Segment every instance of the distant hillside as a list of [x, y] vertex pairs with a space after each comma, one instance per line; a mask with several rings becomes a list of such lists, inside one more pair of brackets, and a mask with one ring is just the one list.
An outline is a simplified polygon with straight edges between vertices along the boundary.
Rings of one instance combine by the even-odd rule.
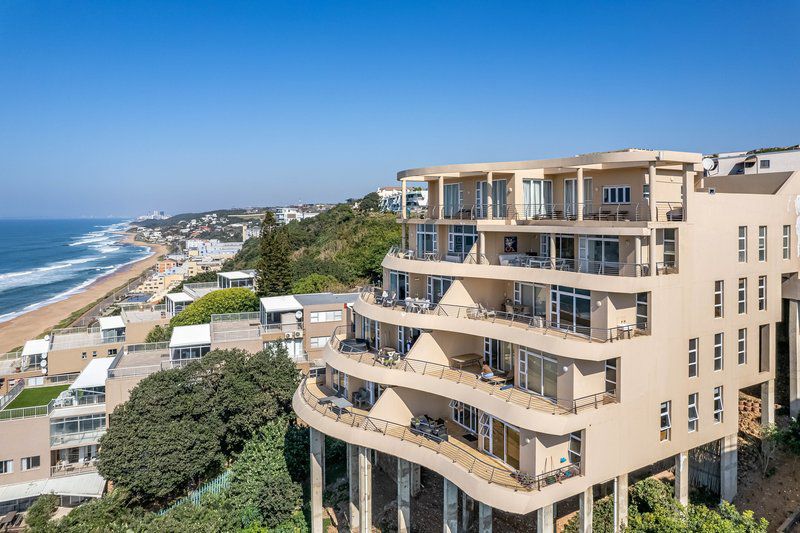
[[184, 221], [189, 221], [193, 219], [199, 219], [206, 215], [216, 214], [218, 217], [247, 214], [254, 209], [263, 212], [265, 208], [256, 208], [250, 209], [237, 208], [233, 209], [223, 209], [194, 213], [183, 213], [161, 220], [146, 220], [134, 222], [135, 225], [148, 228], [161, 228], [174, 226]]
[[[395, 214], [354, 210], [350, 204], [340, 204], [312, 218], [292, 222], [281, 228], [287, 235], [293, 254], [293, 272], [295, 282], [311, 274], [327, 275], [350, 287], [359, 283], [380, 278], [382, 273], [380, 264], [389, 248], [400, 243], [400, 226], [396, 223]], [[247, 241], [239, 254], [226, 264], [226, 268], [241, 269], [257, 267], [260, 239], [255, 238]]]

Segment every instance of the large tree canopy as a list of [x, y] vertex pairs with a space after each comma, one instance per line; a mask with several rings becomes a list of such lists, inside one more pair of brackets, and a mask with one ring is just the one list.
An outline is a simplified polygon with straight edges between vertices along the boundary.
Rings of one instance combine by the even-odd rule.
[[99, 470], [103, 476], [129, 491], [133, 498], [142, 502], [163, 501], [184, 493], [206, 479], [220, 472], [227, 458], [241, 451], [246, 441], [268, 420], [291, 413], [291, 397], [298, 384], [298, 372], [283, 346], [275, 344], [256, 354], [235, 350], [212, 351], [201, 359], [183, 368], [156, 373], [144, 379], [132, 392], [129, 401], [117, 407], [111, 416], [108, 432], [101, 439]]
[[214, 291], [196, 300], [170, 320], [170, 327], [210, 323], [212, 314], [237, 313], [259, 311], [259, 300], [253, 291], [245, 288], [228, 288]]

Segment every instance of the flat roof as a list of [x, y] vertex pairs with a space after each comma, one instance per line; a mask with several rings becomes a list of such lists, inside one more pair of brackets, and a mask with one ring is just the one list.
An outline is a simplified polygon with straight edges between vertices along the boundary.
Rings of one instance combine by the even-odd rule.
[[262, 307], [268, 312], [279, 312], [300, 310], [303, 306], [294, 296], [288, 295], [290, 296], [283, 296], [265, 297], [260, 299]]
[[104, 358], [91, 360], [87, 366], [81, 372], [73, 383], [69, 387], [70, 390], [77, 389], [81, 389], [104, 386], [108, 373], [108, 369], [113, 362], [114, 357], [108, 357]]
[[233, 271], [229, 272], [217, 272], [218, 276], [224, 277], [224, 278], [232, 280], [237, 279], [245, 279], [254, 278], [253, 274], [247, 272], [241, 271]]
[[182, 326], [178, 326], [173, 329], [172, 335], [170, 341], [170, 348], [205, 345], [210, 345], [211, 341], [211, 328], [210, 324], [199, 324], [201, 325]]
[[193, 302], [195, 298], [183, 292], [179, 292], [177, 293], [170, 293], [166, 295], [166, 298], [176, 303], [181, 302]]
[[22, 356], [45, 354], [48, 352], [49, 348], [50, 341], [45, 339], [38, 339], [34, 340], [30, 340], [26, 342], [22, 351]]
[[100, 317], [98, 320], [101, 330], [125, 328], [125, 323], [121, 316], [117, 315], [113, 316]]
[[4, 502], [28, 498], [51, 493], [58, 495], [71, 496], [101, 497], [105, 489], [105, 481], [98, 473], [90, 473], [44, 479], [27, 482], [0, 486], [0, 502]]
[[311, 293], [307, 294], [303, 294], [295, 295], [296, 300], [300, 302], [303, 306], [312, 305], [339, 304], [351, 304], [355, 302], [358, 296], [358, 293]]

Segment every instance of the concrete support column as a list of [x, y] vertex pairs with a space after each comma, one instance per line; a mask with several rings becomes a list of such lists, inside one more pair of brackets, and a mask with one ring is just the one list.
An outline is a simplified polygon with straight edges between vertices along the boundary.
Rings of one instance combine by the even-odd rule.
[[721, 499], [732, 503], [737, 493], [738, 453], [738, 437], [737, 432], [722, 438], [721, 454], [720, 461], [720, 485]]
[[439, 209], [437, 219], [444, 219], [444, 176], [439, 176], [437, 180], [438, 191], [438, 197], [437, 202]]
[[[642, 272], [642, 237], [637, 235], [634, 239], [634, 262], [635, 276], [637, 277], [641, 276]], [[654, 275], [656, 273], [650, 273], [650, 275]]]
[[583, 168], [577, 168], [576, 185], [576, 199], [577, 207], [576, 220], [583, 220], [584, 210], [584, 173]]
[[481, 230], [478, 234], [478, 264], [486, 264], [487, 261], [486, 254], [485, 233]]
[[407, 219], [407, 184], [404, 178], [401, 182], [401, 211], [402, 213], [401, 217], [403, 221]]
[[616, 477], [614, 480], [614, 532], [617, 533], [624, 530], [627, 524], [628, 516], [628, 474], [626, 473]]
[[579, 495], [579, 531], [582, 533], [592, 533], [593, 509], [593, 487], [589, 487]]
[[371, 533], [372, 525], [372, 462], [371, 457], [372, 449], [358, 446], [359, 481], [358, 485], [359, 493], [359, 499], [358, 503], [359, 513], [359, 531], [362, 533]]
[[479, 503], [478, 522], [478, 533], [492, 533], [492, 507], [481, 502]]
[[359, 521], [360, 517], [359, 510], [359, 459], [358, 446], [347, 443], [347, 461], [349, 488], [349, 518], [351, 531], [359, 531]]
[[681, 452], [675, 456], [675, 479], [674, 483], [675, 489], [675, 497], [678, 501], [680, 503], [685, 506], [689, 504], [689, 462], [688, 451]]
[[465, 492], [461, 491], [461, 531], [468, 531], [471, 517], [471, 508], [473, 501]]
[[487, 173], [487, 178], [486, 183], [487, 183], [486, 206], [486, 211], [485, 215], [487, 220], [491, 220], [493, 217], [493, 172]]
[[408, 533], [411, 529], [410, 505], [411, 495], [411, 464], [406, 460], [397, 457], [397, 494], [398, 516], [398, 533]]
[[411, 466], [411, 496], [414, 497], [418, 496], [421, 491], [421, 465], [414, 463]]
[[555, 510], [553, 504], [537, 509], [536, 515], [537, 525], [536, 529], [537, 533], [554, 533], [555, 529]]
[[649, 163], [648, 172], [649, 194], [649, 207], [650, 221], [654, 223], [657, 219], [656, 198], [656, 169], [655, 162]]
[[656, 275], [656, 256], [655, 252], [656, 248], [656, 229], [651, 227], [650, 231], [650, 235], [648, 243], [649, 261], [649, 269], [650, 275]]
[[458, 488], [454, 483], [443, 477], [443, 533], [458, 533]]
[[322, 533], [323, 529], [323, 509], [322, 496], [324, 485], [324, 434], [312, 428], [310, 430], [310, 460], [311, 466], [310, 470], [311, 486], [311, 525], [312, 533]]
[[[401, 223], [401, 249], [404, 251], [408, 249], [409, 248], [407, 244], [407, 221], [406, 223], [405, 220]], [[405, 213], [405, 207], [404, 209], [403, 207], [404, 211]]]
[[775, 423], [775, 379], [771, 379], [761, 383], [761, 426], [768, 426]]
[[556, 257], [556, 239], [554, 233], [550, 233], [548, 237], [549, 241], [549, 253], [551, 264], [551, 269], [555, 265]]
[[789, 350], [789, 389], [790, 417], [797, 418], [800, 414], [800, 365], [797, 360], [800, 355], [800, 301], [794, 300], [789, 300], [788, 338]]
[[688, 220], [688, 215], [690, 200], [692, 198], [694, 191], [694, 166], [691, 164], [683, 164], [683, 219], [684, 221]]

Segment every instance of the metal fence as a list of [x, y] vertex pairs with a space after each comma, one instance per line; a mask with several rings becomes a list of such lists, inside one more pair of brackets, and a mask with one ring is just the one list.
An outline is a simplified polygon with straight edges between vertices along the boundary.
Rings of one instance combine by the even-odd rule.
[[181, 505], [189, 503], [194, 505], [198, 505], [202, 497], [206, 494], [218, 494], [224, 491], [230, 486], [231, 470], [228, 470], [203, 485], [196, 490], [191, 492], [186, 496], [178, 500], [168, 507], [158, 512], [159, 515], [162, 515]]

